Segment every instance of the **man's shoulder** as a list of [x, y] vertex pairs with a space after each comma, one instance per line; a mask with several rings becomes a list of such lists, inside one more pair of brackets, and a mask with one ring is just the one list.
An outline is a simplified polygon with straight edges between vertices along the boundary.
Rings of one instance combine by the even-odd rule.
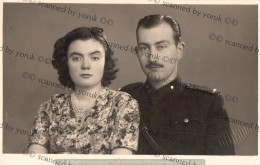
[[119, 88], [120, 91], [123, 91], [128, 92], [140, 89], [143, 85], [145, 83], [139, 82], [135, 82], [137, 83], [132, 83], [122, 87], [123, 88]]
[[215, 88], [211, 88], [207, 86], [203, 85], [194, 84], [192, 83], [183, 83], [183, 88], [189, 91], [193, 92], [197, 92], [199, 94], [205, 94], [215, 96], [220, 96], [220, 91], [219, 91]]

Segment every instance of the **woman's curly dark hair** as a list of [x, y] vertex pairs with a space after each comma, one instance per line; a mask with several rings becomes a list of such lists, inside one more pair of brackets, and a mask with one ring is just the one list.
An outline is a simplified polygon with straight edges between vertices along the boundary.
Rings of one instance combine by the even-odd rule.
[[110, 48], [106, 39], [106, 37], [103, 33], [103, 29], [96, 27], [79, 27], [66, 34], [65, 36], [57, 40], [54, 46], [54, 48], [52, 64], [55, 69], [57, 69], [59, 77], [59, 80], [62, 85], [68, 87], [72, 89], [75, 89], [75, 85], [70, 76], [69, 73], [67, 53], [68, 48], [71, 43], [72, 42], [76, 40], [87, 40], [92, 39], [102, 44], [105, 50], [105, 60], [104, 73], [101, 82], [102, 86], [108, 86], [111, 84], [111, 80], [115, 79], [116, 78], [116, 74], [118, 71], [114, 57], [114, 53]]

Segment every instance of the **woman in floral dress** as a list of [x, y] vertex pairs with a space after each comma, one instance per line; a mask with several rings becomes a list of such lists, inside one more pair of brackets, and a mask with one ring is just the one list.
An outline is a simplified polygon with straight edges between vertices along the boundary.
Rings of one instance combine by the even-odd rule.
[[124, 92], [113, 90], [107, 87], [116, 76], [117, 68], [113, 57], [113, 53], [109, 46], [105, 36], [103, 33], [103, 29], [95, 27], [81, 27], [73, 30], [55, 42], [52, 65], [58, 72], [60, 84], [72, 89], [69, 93], [53, 95], [50, 99], [40, 105], [35, 118], [32, 130], [32, 134], [29, 138], [28, 146], [29, 152], [42, 153], [67, 153], [90, 154], [132, 154], [137, 151], [139, 131], [139, 113], [137, 101], [128, 94]]

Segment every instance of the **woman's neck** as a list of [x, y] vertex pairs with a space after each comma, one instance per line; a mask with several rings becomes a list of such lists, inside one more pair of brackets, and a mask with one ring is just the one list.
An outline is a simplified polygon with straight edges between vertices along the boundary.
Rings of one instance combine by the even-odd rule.
[[94, 100], [96, 100], [96, 98], [99, 92], [102, 90], [103, 86], [100, 84], [97, 85], [92, 87], [90, 87], [86, 88], [78, 86], [75, 86], [75, 91], [74, 91], [77, 98], [79, 102], [88, 102]]

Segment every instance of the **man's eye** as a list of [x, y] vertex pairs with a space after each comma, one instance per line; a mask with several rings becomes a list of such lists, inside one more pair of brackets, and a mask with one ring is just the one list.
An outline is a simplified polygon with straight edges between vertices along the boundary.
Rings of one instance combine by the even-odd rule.
[[139, 50], [142, 51], [147, 51], [149, 49], [146, 47], [139, 47]]
[[78, 61], [82, 58], [78, 57], [73, 57], [72, 60], [74, 61]]
[[99, 60], [101, 58], [97, 57], [92, 57], [92, 60], [95, 61]]
[[157, 49], [161, 50], [168, 47], [166, 46], [168, 45], [160, 45], [156, 47], [158, 48]]

